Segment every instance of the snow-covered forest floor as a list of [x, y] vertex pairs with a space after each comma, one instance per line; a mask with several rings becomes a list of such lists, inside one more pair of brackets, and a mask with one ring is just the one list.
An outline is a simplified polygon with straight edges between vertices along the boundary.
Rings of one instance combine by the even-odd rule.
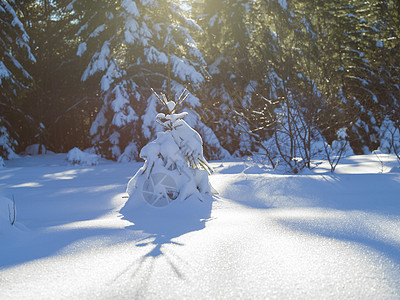
[[[66, 161], [66, 154], [49, 154], [16, 159], [6, 162], [5, 168], [0, 168], [0, 213], [0, 275], [0, 299], [180, 299], [184, 298], [203, 299], [261, 299], [270, 298], [307, 299], [311, 298], [396, 299], [400, 298], [400, 171], [395, 156], [373, 155], [354, 156], [343, 159], [333, 175], [328, 164], [323, 163], [313, 170], [294, 175], [275, 172], [249, 161], [211, 162], [216, 171], [209, 179], [220, 195], [212, 202], [195, 202], [173, 203], [163, 210], [142, 205], [128, 216], [122, 216], [119, 211], [126, 201], [125, 192], [127, 181], [143, 163], [117, 163], [101, 160], [98, 166], [69, 166]], [[14, 227], [8, 224], [6, 198], [16, 200], [17, 217]]]

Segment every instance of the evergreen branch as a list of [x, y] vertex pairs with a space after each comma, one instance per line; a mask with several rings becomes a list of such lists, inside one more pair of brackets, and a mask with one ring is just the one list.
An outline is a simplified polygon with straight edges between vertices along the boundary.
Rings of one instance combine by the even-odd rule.
[[98, 100], [98, 98], [96, 97], [88, 97], [88, 96], [79, 100], [68, 108], [61, 114], [56, 118], [52, 125], [57, 124], [60, 119], [64, 117], [66, 113], [70, 111], [80, 104], [87, 100]]
[[163, 106], [167, 107], [166, 101], [165, 103], [162, 98], [157, 94], [153, 88], [151, 88], [151, 90], [153, 93], [162, 104]]
[[[175, 111], [179, 108], [189, 95], [189, 93], [185, 95], [181, 101], [176, 104], [175, 105], [174, 109], [172, 110], [171, 114], [177, 112]], [[180, 97], [178, 100], [179, 102]]]
[[162, 127], [166, 130], [171, 130], [171, 128], [170, 128], [166, 125], [158, 120], [155, 121], [162, 126], [164, 126]]
[[177, 101], [178, 103], [182, 98], [183, 96], [184, 98], [184, 95], [187, 90], [186, 86], [185, 88], [182, 92]]
[[211, 175], [212, 171], [213, 172], [215, 171], [205, 162], [199, 158], [198, 159], [199, 163], [204, 170], [206, 170], [209, 175]]
[[193, 157], [188, 155], [187, 157], [188, 157], [190, 162], [190, 166], [192, 169], [196, 169], [197, 167], [196, 163], [195, 162]]

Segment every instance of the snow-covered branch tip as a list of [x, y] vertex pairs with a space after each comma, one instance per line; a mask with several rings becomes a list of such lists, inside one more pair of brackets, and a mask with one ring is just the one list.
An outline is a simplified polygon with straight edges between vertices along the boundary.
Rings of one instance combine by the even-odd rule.
[[180, 107], [190, 94], [187, 89], [188, 88], [185, 88], [176, 102], [168, 100], [165, 94], [161, 93], [161, 97], [152, 87], [151, 90], [163, 106], [167, 109], [169, 115], [170, 114], [171, 115], [176, 113], [178, 108]]
[[156, 122], [162, 126], [167, 131], [175, 131], [171, 134], [176, 138], [179, 148], [183, 153], [188, 164], [193, 169], [204, 169], [209, 175], [213, 172], [212, 168], [203, 157], [202, 150], [202, 140], [199, 134], [192, 129], [188, 124], [183, 121], [183, 118], [188, 114], [187, 112], [177, 113], [178, 108], [179, 109], [190, 94], [186, 87], [182, 92], [176, 101], [169, 100], [165, 94], [161, 93], [161, 95], [157, 94], [154, 89], [151, 89], [153, 93], [159, 101], [165, 108], [167, 112], [165, 113], [159, 113], [156, 118]]

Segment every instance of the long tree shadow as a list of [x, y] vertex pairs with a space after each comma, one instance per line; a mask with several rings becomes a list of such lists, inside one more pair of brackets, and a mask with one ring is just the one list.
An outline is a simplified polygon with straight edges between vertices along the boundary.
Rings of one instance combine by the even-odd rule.
[[163, 254], [163, 246], [167, 244], [182, 246], [182, 244], [173, 240], [188, 233], [204, 229], [206, 222], [210, 219], [213, 200], [211, 196], [202, 201], [191, 198], [179, 203], [171, 203], [168, 207], [162, 208], [157, 208], [151, 207], [144, 202], [144, 200], [139, 199], [136, 201], [143, 201], [143, 202], [136, 206], [126, 206], [122, 208], [120, 212], [123, 216], [123, 219], [127, 220], [134, 224], [126, 227], [126, 229], [138, 231], [148, 234], [148, 236], [145, 240], [139, 242], [136, 246], [142, 246], [153, 245], [152, 250], [147, 253], [144, 257], [157, 257]]
[[174, 249], [176, 247], [185, 247], [185, 245], [179, 241], [179, 237], [205, 228], [206, 222], [210, 220], [213, 202], [214, 198], [210, 197], [201, 202], [198, 199], [190, 198], [182, 202], [172, 203], [168, 206], [163, 208], [157, 208], [151, 207], [141, 199], [131, 199], [127, 202], [134, 202], [134, 205], [126, 205], [120, 211], [124, 219], [134, 224], [126, 227], [134, 235], [140, 234], [144, 238], [134, 241], [134, 246], [147, 249], [140, 257], [136, 257], [122, 269], [119, 273], [110, 283], [110, 285], [118, 285], [118, 282], [124, 278], [135, 283], [135, 288], [133, 292], [134, 298], [143, 298], [151, 284], [151, 276], [161, 270], [163, 263], [159, 266], [159, 262], [164, 262], [169, 266], [172, 275], [179, 279], [186, 279], [181, 264], [186, 268], [190, 266], [190, 262], [186, 261], [178, 255]]
[[261, 176], [256, 179], [248, 180], [242, 175], [231, 182], [227, 186], [220, 190], [221, 196], [251, 208], [262, 209], [289, 207], [316, 207], [341, 210], [346, 211], [359, 210], [394, 216], [399, 216], [400, 212], [399, 199], [398, 195], [400, 192], [399, 175], [394, 173], [388, 174], [315, 174], [311, 176], [295, 175], [289, 175], [273, 177], [265, 177]]
[[[124, 202], [122, 195], [126, 185], [119, 183], [132, 171], [113, 164], [110, 164], [99, 168], [93, 167], [51, 166], [27, 168], [13, 168], [1, 170], [0, 175], [5, 178], [0, 184], [3, 194], [11, 199], [16, 198], [17, 218], [12, 233], [5, 236], [0, 233], [0, 270], [19, 265], [36, 260], [58, 255], [66, 248], [86, 239], [91, 240], [97, 239], [113, 241], [109, 243], [118, 244], [130, 239], [136, 240], [142, 236], [136, 236], [119, 227], [118, 210]], [[111, 174], [105, 177], [104, 173]]]
[[132, 242], [142, 239], [141, 233], [133, 234], [121, 228], [111, 228], [98, 226], [94, 228], [74, 228], [61, 230], [47, 231], [49, 230], [16, 232], [10, 239], [2, 240], [0, 246], [0, 271], [4, 269], [20, 265], [37, 260], [58, 256], [70, 255], [98, 247], [98, 243], [103, 243], [105, 247]]
[[[283, 225], [293, 231], [309, 234], [309, 235], [332, 239], [366, 247], [383, 255], [397, 265], [398, 272], [400, 269], [400, 241], [398, 233], [389, 228], [391, 230], [386, 230], [378, 225], [374, 226], [375, 228], [371, 228], [371, 226], [367, 226], [364, 222], [368, 222], [368, 218], [362, 222], [360, 222], [356, 215], [350, 215], [343, 218], [339, 218], [335, 220], [314, 219], [311, 221], [306, 219], [290, 220], [277, 220], [279, 224]], [[370, 218], [376, 217], [376, 215], [371, 215]]]

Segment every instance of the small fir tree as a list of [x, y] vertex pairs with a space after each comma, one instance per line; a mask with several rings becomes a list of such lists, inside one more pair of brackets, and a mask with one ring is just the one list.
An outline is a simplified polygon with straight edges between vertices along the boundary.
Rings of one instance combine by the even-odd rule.
[[130, 197], [127, 204], [141, 197], [152, 206], [161, 207], [168, 205], [173, 201], [185, 200], [192, 196], [202, 201], [205, 195], [213, 193], [213, 190], [208, 179], [208, 175], [213, 171], [203, 156], [203, 143], [200, 135], [182, 119], [188, 114], [187, 112], [177, 113], [177, 111], [189, 94], [185, 90], [178, 99], [177, 101], [169, 101], [164, 94], [160, 96], [153, 91], [158, 100], [161, 102], [167, 113], [159, 113], [156, 117], [158, 123], [164, 128], [164, 132], [158, 132], [156, 139], [148, 144], [141, 150], [140, 157], [146, 160], [144, 164], [129, 182], [127, 188], [127, 192]]

